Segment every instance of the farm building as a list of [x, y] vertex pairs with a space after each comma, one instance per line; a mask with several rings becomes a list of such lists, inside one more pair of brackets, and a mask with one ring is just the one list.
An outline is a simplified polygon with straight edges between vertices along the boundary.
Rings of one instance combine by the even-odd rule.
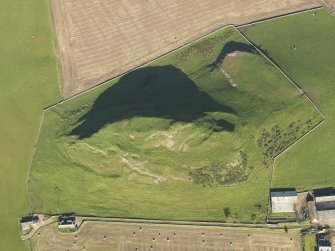
[[331, 246], [319, 246], [318, 251], [331, 251], [332, 250]]
[[297, 192], [293, 189], [284, 189], [280, 190], [276, 189], [271, 191], [271, 201], [272, 213], [276, 213], [293, 212], [295, 211], [295, 205], [297, 202]]
[[314, 193], [315, 205], [317, 218], [319, 221], [334, 220], [335, 220], [335, 190], [333, 189], [327, 189], [329, 188], [325, 189], [315, 190]]
[[38, 215], [29, 215], [31, 216], [22, 217], [20, 221], [20, 224], [21, 230], [28, 230], [32, 228], [34, 226], [39, 224], [40, 223]]
[[76, 228], [75, 219], [75, 215], [62, 215], [64, 216], [60, 216], [59, 219], [58, 224], [58, 228], [65, 228], [74, 229]]
[[330, 251], [332, 250], [330, 241], [327, 240], [325, 234], [318, 234], [317, 237], [317, 243], [318, 251]]

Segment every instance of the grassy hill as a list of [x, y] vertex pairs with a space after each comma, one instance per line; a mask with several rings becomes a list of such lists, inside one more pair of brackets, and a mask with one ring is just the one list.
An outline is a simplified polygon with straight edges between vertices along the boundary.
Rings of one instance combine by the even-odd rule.
[[0, 223], [0, 250], [28, 250], [27, 244], [20, 240], [18, 218], [29, 213], [27, 186], [27, 177], [33, 150], [36, 139], [42, 113], [44, 107], [60, 99], [56, 61], [47, 1], [38, 0], [34, 1], [30, 0], [17, 2], [9, 0], [2, 0], [0, 4], [0, 53], [1, 57], [0, 64], [0, 81], [1, 85], [0, 100], [0, 116], [1, 120], [0, 127], [0, 158], [1, 162], [0, 175], [0, 210], [1, 214]]
[[243, 28], [241, 31], [257, 45], [262, 47], [309, 95], [314, 100], [326, 117], [325, 122], [319, 129], [306, 137], [298, 144], [280, 158], [276, 164], [274, 176], [274, 186], [294, 186], [300, 189], [308, 189], [335, 185], [335, 175], [334, 171], [335, 161], [334, 155], [335, 145], [333, 138], [335, 123], [335, 84], [334, 80], [335, 70], [334, 44], [335, 38], [335, 17], [330, 16], [329, 13], [322, 9], [279, 19]]
[[151, 218], [241, 221], [264, 221], [267, 205], [271, 159], [321, 121], [321, 117], [304, 95], [291, 83], [232, 27], [228, 27], [141, 68], [112, 81], [101, 87], [46, 111], [30, 178], [30, 193], [34, 211], [49, 213], [72, 211], [80, 214]]

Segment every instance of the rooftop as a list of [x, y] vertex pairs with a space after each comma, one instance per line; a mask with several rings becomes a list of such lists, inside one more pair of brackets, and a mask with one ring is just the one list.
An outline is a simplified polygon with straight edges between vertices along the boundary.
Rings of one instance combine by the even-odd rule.
[[275, 213], [290, 212], [294, 212], [294, 206], [296, 202], [297, 204], [297, 195], [296, 191], [290, 190], [291, 191], [284, 190], [280, 191], [276, 190], [278, 191], [271, 191], [271, 200], [272, 212]]
[[318, 234], [317, 238], [318, 246], [330, 247], [331, 245], [330, 241], [326, 239], [326, 238], [325, 234]]
[[60, 216], [59, 219], [59, 225], [71, 225], [75, 223], [75, 216]]
[[335, 220], [335, 209], [331, 209], [333, 210], [323, 210], [317, 211], [317, 216], [318, 220]]
[[286, 197], [297, 196], [297, 192], [295, 191], [271, 191], [271, 197]]
[[331, 187], [327, 187], [329, 188], [315, 189], [313, 192], [315, 198], [318, 197], [324, 197], [331, 196], [335, 196], [335, 189]]
[[328, 210], [332, 210], [335, 209], [335, 200], [333, 201], [326, 201], [316, 202], [316, 204], [315, 204], [318, 211]]
[[38, 215], [30, 215], [28, 216], [22, 217], [20, 221], [21, 224], [29, 223], [29, 224], [33, 223], [34, 224], [38, 223], [39, 221]]

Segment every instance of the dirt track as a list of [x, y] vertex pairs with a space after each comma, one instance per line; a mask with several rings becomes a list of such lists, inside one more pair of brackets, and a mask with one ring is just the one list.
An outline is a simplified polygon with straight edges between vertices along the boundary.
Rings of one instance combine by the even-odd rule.
[[283, 1], [273, 0], [173, 0], [165, 1], [139, 0], [50, 0], [53, 16], [53, 21], [57, 39], [58, 52], [61, 64], [61, 77], [64, 97], [68, 97], [94, 86], [104, 81], [151, 60], [201, 36], [228, 24], [241, 24], [273, 16], [319, 6], [319, 0], [287, 0]]
[[235, 251], [239, 250], [248, 251], [292, 251], [301, 250], [300, 244], [300, 240], [297, 235], [285, 234], [283, 229], [281, 234], [256, 230], [242, 230], [213, 227], [170, 226], [129, 224], [107, 223], [87, 223], [77, 234], [60, 234], [55, 224], [41, 230], [40, 236], [36, 235], [32, 241], [33, 251], [62, 250], [85, 250], [94, 250], [105, 251], [103, 250], [131, 251], [135, 250], [142, 251], [189, 251], [193, 250], [202, 251]]

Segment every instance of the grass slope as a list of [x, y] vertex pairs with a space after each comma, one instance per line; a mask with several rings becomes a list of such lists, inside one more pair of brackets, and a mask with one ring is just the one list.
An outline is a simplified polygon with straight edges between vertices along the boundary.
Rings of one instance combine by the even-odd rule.
[[[320, 187], [335, 186], [335, 159], [334, 155], [335, 145], [332, 135], [334, 134], [335, 122], [335, 84], [334, 80], [335, 68], [334, 46], [335, 36], [335, 17], [330, 16], [325, 10], [318, 10], [279, 19], [243, 28], [242, 30], [248, 38], [252, 40], [257, 46], [261, 45], [264, 50], [268, 51], [269, 55], [305, 90], [316, 103], [324, 114], [326, 119], [322, 126], [314, 132], [306, 137], [289, 151], [279, 158], [275, 168], [274, 179], [274, 186], [280, 187], [284, 186], [287, 187], [294, 186], [300, 189], [310, 189]], [[295, 45], [296, 49], [292, 49]]]
[[[243, 221], [263, 221], [266, 212], [270, 170], [263, 166], [263, 150], [271, 155], [282, 150], [287, 144], [304, 134], [310, 126], [319, 122], [321, 118], [319, 114], [304, 96], [300, 96], [297, 89], [272, 65], [249, 45], [234, 28], [228, 27], [176, 52], [94, 90], [62, 104], [46, 112], [29, 182], [34, 211], [50, 213], [73, 211], [79, 214], [150, 218]], [[256, 143], [266, 128], [272, 134], [266, 139], [267, 149], [259, 148]], [[190, 180], [189, 171], [194, 180], [202, 184], [195, 184]], [[288, 127], [293, 121], [295, 126]], [[299, 126], [295, 131], [288, 132]], [[210, 165], [215, 162], [220, 165]]]
[[18, 223], [17, 218], [29, 212], [27, 188], [27, 177], [34, 144], [36, 139], [43, 107], [60, 99], [56, 64], [47, 1], [38, 0], [34, 1], [30, 0], [18, 2], [7, 0], [2, 0], [0, 4], [0, 53], [1, 57], [0, 64], [0, 81], [1, 85], [0, 100], [0, 114], [1, 119], [0, 128], [0, 158], [1, 162], [0, 175], [0, 210], [1, 214], [0, 225], [0, 250], [24, 250], [28, 245], [20, 240]]

